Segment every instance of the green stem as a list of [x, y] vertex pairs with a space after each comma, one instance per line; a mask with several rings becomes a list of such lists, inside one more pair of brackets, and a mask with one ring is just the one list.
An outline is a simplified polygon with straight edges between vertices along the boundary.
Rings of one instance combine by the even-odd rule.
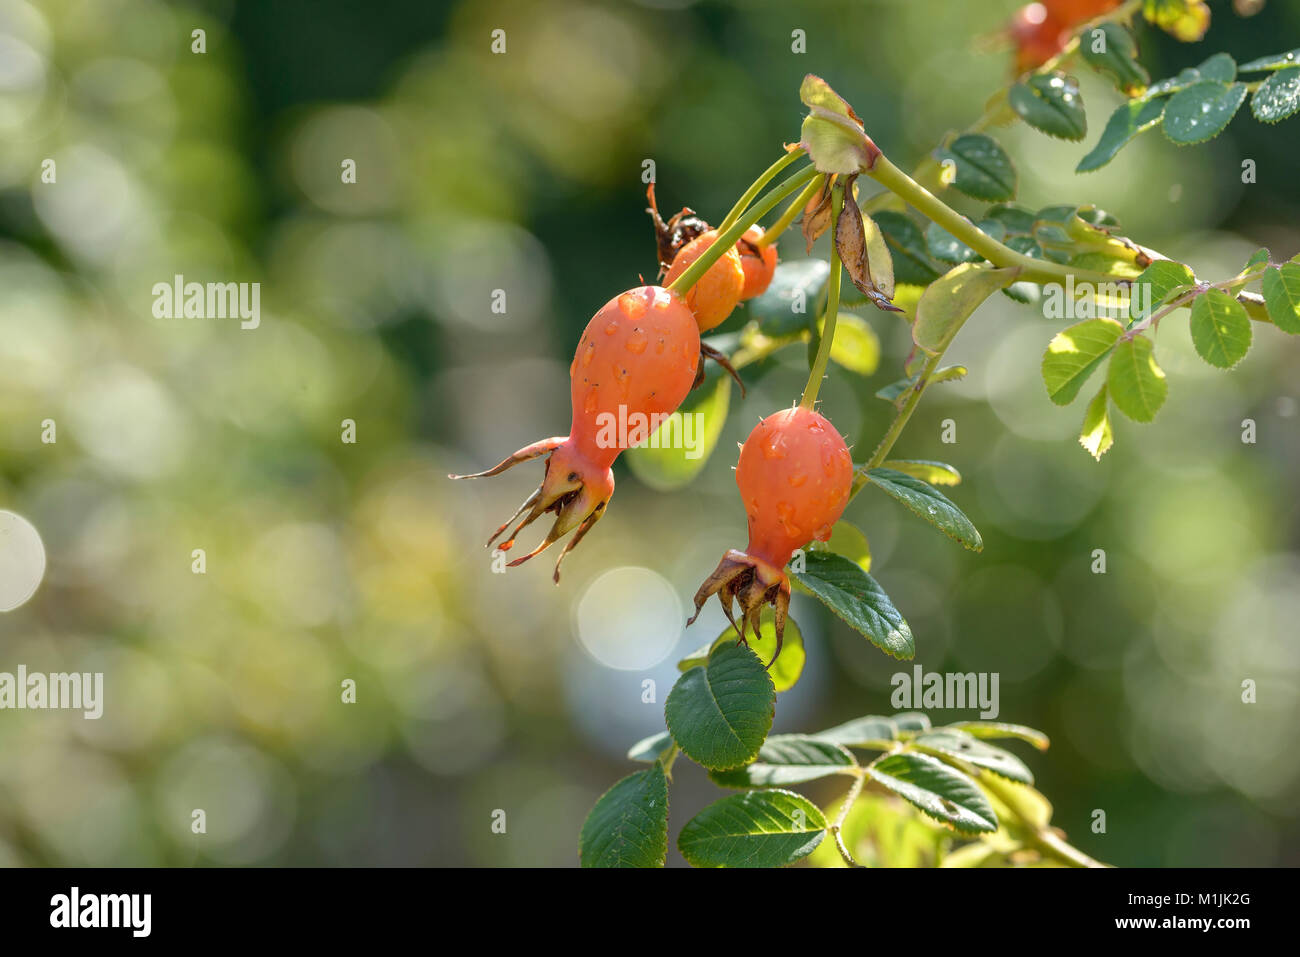
[[837, 849], [845, 863], [850, 867], [856, 867], [860, 866], [853, 857], [842, 837], [842, 830], [852, 807], [862, 792], [866, 779], [866, 773], [858, 773], [852, 785], [846, 795], [841, 808], [831, 828], [831, 832], [836, 844]]
[[790, 202], [785, 210], [757, 242], [757, 246], [764, 247], [775, 241], [794, 221], [806, 207], [813, 197], [819, 193], [824, 183], [824, 177], [818, 177], [809, 182], [805, 189], [801, 192]]
[[808, 181], [820, 175], [811, 164], [780, 183], [744, 212], [736, 221], [720, 234], [713, 244], [667, 287], [671, 291], [684, 295], [727, 250], [731, 249], [749, 227], [777, 206], [780, 202], [804, 187]]
[[730, 227], [755, 198], [765, 185], [769, 182], [782, 170], [801, 156], [805, 155], [803, 148], [797, 148], [788, 152], [775, 162], [762, 174], [751, 185], [729, 212], [717, 229], [721, 232]]
[[1113, 283], [1126, 281], [1104, 273], [1033, 258], [1015, 251], [980, 230], [966, 217], [958, 213], [922, 186], [882, 155], [866, 173], [997, 267], [1018, 267], [1022, 270], [1017, 279], [1043, 284], [1060, 282], [1072, 275], [1076, 280], [1097, 283]]
[[843, 186], [836, 186], [832, 192], [832, 212], [830, 266], [826, 307], [823, 316], [823, 325], [817, 351], [799, 407], [810, 410], [814, 408], [821, 383], [827, 368], [838, 316], [841, 280], [841, 263], [834, 237], [843, 203]]

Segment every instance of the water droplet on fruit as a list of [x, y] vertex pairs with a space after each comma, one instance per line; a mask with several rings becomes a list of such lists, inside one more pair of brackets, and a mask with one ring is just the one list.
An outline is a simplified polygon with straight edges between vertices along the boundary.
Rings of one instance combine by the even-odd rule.
[[646, 336], [642, 333], [638, 332], [627, 340], [625, 346], [628, 351], [637, 355], [644, 353], [648, 343]]
[[606, 335], [613, 335], [619, 330], [619, 323], [612, 321], [606, 325], [605, 330]]
[[797, 488], [805, 484], [808, 477], [806, 473], [802, 472], [793, 472], [786, 478], [791, 487]]

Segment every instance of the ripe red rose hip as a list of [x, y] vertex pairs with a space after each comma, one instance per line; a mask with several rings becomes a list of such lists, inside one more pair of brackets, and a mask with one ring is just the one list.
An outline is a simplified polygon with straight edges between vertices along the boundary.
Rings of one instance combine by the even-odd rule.
[[744, 283], [740, 297], [742, 301], [754, 298], [766, 291], [774, 275], [778, 260], [777, 251], [774, 246], [760, 244], [765, 232], [762, 227], [756, 225], [749, 228], [737, 243], [736, 248], [744, 274]]
[[[740, 300], [747, 279], [740, 258], [734, 247], [724, 253], [686, 293], [686, 302], [695, 316], [701, 333], [713, 329], [728, 317]], [[677, 252], [664, 280], [670, 284], [715, 243], [718, 237], [717, 230], [710, 229], [687, 243]]]
[[[798, 406], [761, 419], [742, 447], [735, 475], [748, 518], [749, 542], [745, 551], [729, 550], [695, 596], [695, 618], [710, 596], [719, 594], [726, 615], [744, 641], [746, 623], [758, 634], [762, 606], [769, 603], [774, 606], [778, 655], [790, 596], [790, 583], [783, 569], [795, 551], [815, 539], [826, 541], [849, 500], [854, 470], [848, 446], [833, 425], [818, 412]], [[732, 599], [740, 600], [742, 622], [737, 625], [733, 614]]]
[[569, 531], [577, 530], [557, 560], [554, 577], [558, 583], [560, 563], [602, 515], [614, 491], [613, 462], [623, 450], [644, 440], [663, 418], [677, 409], [692, 387], [701, 358], [697, 321], [681, 297], [660, 286], [641, 286], [615, 297], [599, 310], [585, 328], [570, 366], [572, 417], [569, 436], [543, 439], [518, 451], [490, 470], [472, 475], [451, 475], [456, 479], [494, 476], [522, 462], [547, 455], [544, 481], [486, 543], [490, 546], [521, 514], [524, 518], [499, 548], [509, 551], [518, 532], [548, 511], [557, 515], [553, 528], [537, 548], [508, 564], [516, 566], [536, 555]]

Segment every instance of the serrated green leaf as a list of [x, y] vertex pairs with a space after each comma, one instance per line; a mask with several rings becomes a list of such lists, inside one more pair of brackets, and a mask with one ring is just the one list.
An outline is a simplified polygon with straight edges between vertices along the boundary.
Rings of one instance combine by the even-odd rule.
[[1300, 48], [1288, 52], [1261, 57], [1243, 64], [1238, 68], [1242, 72], [1249, 72], [1278, 70], [1300, 65]]
[[939, 151], [938, 158], [942, 161], [950, 158], [955, 164], [955, 176], [951, 185], [960, 191], [974, 198], [990, 201], [1002, 201], [1014, 198], [1017, 180], [1015, 168], [1010, 158], [997, 142], [986, 134], [970, 133], [958, 137], [945, 149]]
[[581, 867], [647, 868], [664, 866], [667, 850], [668, 792], [666, 779], [662, 766], [657, 763], [652, 767], [628, 776], [618, 782], [598, 800], [584, 821], [579, 841]]
[[895, 460], [884, 461], [882, 468], [898, 471], [933, 485], [940, 486], [955, 486], [961, 483], [961, 475], [955, 467], [941, 462], [926, 460]]
[[1168, 385], [1164, 373], [1155, 361], [1153, 346], [1150, 340], [1141, 335], [1122, 341], [1116, 346], [1110, 362], [1107, 383], [1109, 394], [1118, 409], [1136, 422], [1151, 422], [1167, 397]]
[[867, 772], [873, 780], [911, 803], [923, 812], [964, 832], [991, 832], [997, 829], [997, 820], [986, 796], [969, 776], [934, 757], [913, 752], [900, 752], [883, 758], [867, 767]]
[[931, 256], [944, 262], [955, 264], [973, 261], [982, 258], [975, 251], [933, 221], [927, 228], [925, 234], [926, 246]]
[[1248, 259], [1242, 270], [1238, 275], [1243, 276], [1269, 264], [1271, 259], [1270, 251], [1266, 248], [1260, 248]]
[[1292, 334], [1300, 333], [1300, 264], [1293, 262], [1283, 263], [1280, 267], [1270, 267], [1265, 270], [1262, 281], [1262, 291], [1269, 317], [1275, 326], [1285, 332]]
[[915, 652], [913, 637], [908, 624], [876, 581], [857, 564], [842, 556], [823, 552], [810, 551], [805, 554], [805, 571], [792, 571], [793, 577], [844, 621], [883, 650], [897, 658], [912, 658]]
[[1083, 385], [1108, 354], [1123, 333], [1123, 325], [1111, 319], [1089, 319], [1074, 325], [1056, 334], [1049, 344], [1042, 360], [1041, 371], [1051, 402], [1060, 405], [1067, 405], [1074, 401]]
[[1226, 369], [1236, 365], [1248, 352], [1252, 338], [1251, 321], [1244, 307], [1233, 297], [1218, 289], [1211, 289], [1197, 297], [1192, 304], [1190, 322], [1191, 335], [1198, 355], [1211, 365]]
[[1137, 62], [1137, 44], [1131, 32], [1123, 25], [1112, 22], [1105, 22], [1088, 31], [1081, 39], [1080, 54], [1093, 68], [1111, 77], [1119, 90], [1130, 96], [1136, 94], [1150, 83], [1148, 72]]
[[1251, 101], [1252, 113], [1258, 121], [1269, 123], [1276, 123], [1300, 111], [1300, 67], [1291, 67], [1272, 74], [1255, 92]]
[[940, 758], [951, 757], [979, 768], [988, 770], [1020, 783], [1033, 784], [1033, 775], [1029, 768], [1015, 755], [1000, 748], [983, 743], [963, 730], [948, 728], [942, 728], [917, 736], [910, 745], [920, 751]]
[[904, 214], [891, 211], [882, 211], [873, 216], [892, 254], [895, 279], [898, 284], [925, 285], [939, 277], [939, 271], [930, 260], [923, 235], [919, 227]]
[[980, 551], [983, 547], [982, 539], [974, 526], [955, 504], [930, 484], [916, 477], [889, 468], [874, 468], [866, 473], [869, 480], [886, 493], [900, 502], [915, 514], [929, 522], [949, 537], [971, 550]]
[[817, 259], [803, 259], [779, 263], [766, 291], [748, 302], [749, 316], [758, 323], [759, 331], [773, 339], [800, 333], [808, 328], [809, 316], [818, 312], [818, 304], [829, 278], [830, 268], [828, 261]]
[[871, 558], [869, 542], [864, 533], [850, 522], [841, 518], [833, 527], [830, 539], [824, 543], [814, 540], [808, 547], [815, 551], [827, 551], [844, 557], [858, 564], [864, 572], [870, 572]]
[[[647, 441], [628, 450], [624, 457], [633, 473], [647, 485], [659, 491], [670, 491], [685, 487], [701, 472], [715, 449], [729, 410], [732, 382], [729, 375], [717, 374], [715, 382], [705, 384], [689, 393], [682, 405], [664, 420]], [[688, 432], [686, 427], [688, 421], [693, 424]]]
[[1143, 132], [1161, 123], [1166, 107], [1166, 101], [1162, 100], [1129, 101], [1118, 107], [1111, 115], [1098, 142], [1089, 153], [1084, 156], [1076, 166], [1076, 173], [1090, 172], [1107, 165], [1122, 148]]
[[1047, 750], [1050, 745], [1050, 740], [1046, 734], [1033, 728], [1010, 723], [983, 720], [956, 722], [945, 727], [955, 728], [982, 739], [998, 739], [1013, 738], [1025, 741], [1041, 751]]
[[[775, 622], [770, 610], [765, 609], [760, 619], [759, 633], [756, 637], [751, 630], [747, 642], [748, 646], [766, 666], [776, 692], [781, 693], [793, 687], [800, 678], [806, 660], [806, 650], [801, 631], [793, 618], [787, 617], [783, 634], [783, 641], [779, 657], [776, 650]], [[710, 654], [724, 646], [737, 644], [738, 637], [734, 628], [729, 625], [710, 645], [698, 650], [678, 663], [679, 670], [683, 671], [706, 664]]]
[[628, 759], [633, 761], [654, 762], [672, 743], [672, 737], [666, 730], [649, 736], [632, 745], [627, 754]]
[[1088, 405], [1079, 437], [1080, 444], [1098, 461], [1113, 446], [1114, 438], [1112, 425], [1109, 416], [1108, 389], [1104, 384]]
[[[867, 748], [872, 747], [873, 743], [894, 741], [898, 738], [900, 729], [896, 718], [881, 716], [869, 715], [850, 720], [842, 724], [815, 734], [816, 739], [847, 747]], [[926, 718], [924, 728], [912, 730], [926, 730], [930, 726]]]
[[707, 665], [684, 672], [670, 693], [665, 706], [665, 716], [668, 729], [683, 752], [704, 767], [719, 770], [740, 766], [754, 759], [773, 721], [776, 691], [773, 682], [754, 651], [740, 645], [725, 644], [711, 653]]
[[827, 822], [821, 811], [804, 797], [789, 791], [773, 789], [728, 796], [709, 805], [684, 825], [677, 842], [678, 849], [689, 863], [697, 867], [778, 867], [794, 863], [810, 854], [824, 839]]
[[995, 269], [980, 264], [966, 263], [956, 267], [929, 285], [918, 302], [913, 328], [913, 341], [924, 351], [934, 355], [944, 351], [963, 322], [993, 293], [1010, 284], [1020, 272], [1019, 268]]
[[790, 734], [772, 736], [767, 739], [754, 762], [741, 768], [724, 771], [711, 771], [708, 776], [719, 786], [734, 788], [771, 787], [799, 784], [840, 773], [857, 764], [850, 753], [841, 746], [812, 736]]
[[1027, 124], [1053, 137], [1069, 140], [1081, 140], [1087, 132], [1086, 113], [1079, 91], [1077, 81], [1061, 72], [1057, 71], [1046, 74], [1036, 74], [1012, 86], [1008, 94], [1008, 104]]
[[1195, 277], [1190, 268], [1180, 263], [1168, 260], [1157, 260], [1149, 265], [1136, 279], [1134, 286], [1150, 285], [1150, 304], [1153, 309], [1166, 303], [1177, 295], [1187, 291], [1195, 282]]
[[1165, 108], [1162, 128], [1167, 138], [1178, 145], [1189, 145], [1206, 141], [1223, 132], [1244, 101], [1248, 91], [1246, 84], [1240, 83], [1227, 84], [1217, 80], [1203, 80], [1172, 96]]
[[1238, 70], [1234, 58], [1226, 52], [1219, 52], [1212, 55], [1195, 68], [1203, 79], [1215, 80], [1225, 83], [1231, 83], [1236, 79]]

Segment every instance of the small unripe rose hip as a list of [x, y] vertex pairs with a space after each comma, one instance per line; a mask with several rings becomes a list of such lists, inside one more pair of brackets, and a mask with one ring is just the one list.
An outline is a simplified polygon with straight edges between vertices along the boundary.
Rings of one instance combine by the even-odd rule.
[[[686, 303], [694, 314], [701, 332], [713, 329], [729, 316], [739, 301], [745, 284], [745, 275], [738, 252], [733, 248], [726, 251], [685, 294]], [[677, 252], [665, 278], [665, 285], [669, 285], [705, 252], [711, 247], [718, 237], [717, 230], [710, 229], [690, 241]]]

